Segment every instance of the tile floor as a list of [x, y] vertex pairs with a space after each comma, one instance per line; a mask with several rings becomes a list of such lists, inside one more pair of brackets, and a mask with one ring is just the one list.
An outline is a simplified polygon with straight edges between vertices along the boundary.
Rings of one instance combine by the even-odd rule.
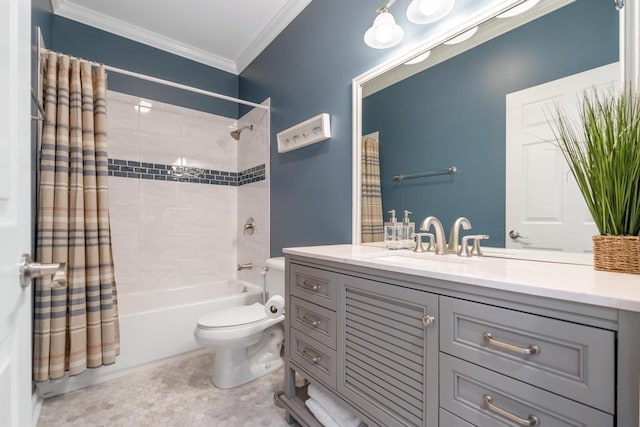
[[189, 427], [193, 426], [222, 427], [287, 426], [284, 417], [284, 411], [273, 404], [273, 392], [283, 388], [283, 369], [245, 385], [229, 390], [216, 389], [211, 383], [208, 374], [214, 357], [212, 352], [199, 351], [177, 359], [170, 360], [165, 364], [142, 370], [134, 374], [45, 400], [37, 427], [114, 426], [125, 426], [129, 427], [146, 426], [160, 427], [169, 426]]

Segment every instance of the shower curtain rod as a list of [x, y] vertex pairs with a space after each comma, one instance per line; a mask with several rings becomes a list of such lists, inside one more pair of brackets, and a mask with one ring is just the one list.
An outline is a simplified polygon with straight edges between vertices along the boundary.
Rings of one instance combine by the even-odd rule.
[[[198, 88], [143, 74], [91, 61], [85, 60], [93, 66], [104, 66], [105, 70], [152, 82], [179, 89], [196, 93], [203, 95], [212, 97], [258, 108], [269, 110], [271, 107], [264, 105], [255, 103], [237, 98]], [[64, 54], [57, 52], [47, 49], [42, 49], [41, 52], [51, 52], [60, 55]]]

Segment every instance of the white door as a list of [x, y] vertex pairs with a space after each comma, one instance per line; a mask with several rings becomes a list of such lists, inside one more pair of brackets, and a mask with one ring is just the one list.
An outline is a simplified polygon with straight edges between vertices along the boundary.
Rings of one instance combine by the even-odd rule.
[[0, 5], [0, 120], [0, 426], [19, 427], [31, 425], [31, 313], [31, 288], [22, 289], [18, 276], [18, 266], [21, 254], [30, 251], [31, 240], [30, 225], [30, 145], [30, 1], [18, 0], [1, 0]]
[[570, 252], [592, 252], [591, 236], [598, 234], [597, 229], [555, 139], [548, 121], [553, 115], [557, 104], [573, 117], [578, 118], [579, 102], [585, 90], [595, 88], [605, 94], [619, 87], [620, 75], [618, 62], [509, 94], [506, 98], [506, 229], [505, 244], [509, 248], [547, 249]]

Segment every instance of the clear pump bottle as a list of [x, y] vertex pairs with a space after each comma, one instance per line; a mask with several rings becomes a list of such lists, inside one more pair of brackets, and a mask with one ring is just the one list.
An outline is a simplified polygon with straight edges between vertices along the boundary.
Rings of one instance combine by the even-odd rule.
[[391, 250], [402, 249], [404, 244], [402, 238], [403, 227], [401, 223], [397, 221], [396, 214], [396, 210], [391, 210], [387, 212], [391, 214], [389, 221], [384, 223], [384, 247]]

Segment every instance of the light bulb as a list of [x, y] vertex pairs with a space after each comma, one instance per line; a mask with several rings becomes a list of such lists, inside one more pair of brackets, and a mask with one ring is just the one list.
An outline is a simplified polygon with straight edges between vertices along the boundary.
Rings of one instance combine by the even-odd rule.
[[455, 5], [455, 0], [412, 0], [407, 9], [406, 15], [410, 22], [420, 24], [431, 23], [440, 20], [450, 13]]
[[392, 35], [392, 29], [387, 25], [384, 24], [379, 26], [376, 29], [376, 36], [377, 40], [381, 43], [386, 43], [391, 39]]
[[381, 12], [375, 19], [373, 24], [366, 32], [364, 36], [365, 43], [371, 47], [381, 49], [391, 47], [399, 43], [403, 39], [404, 32], [400, 26], [396, 24], [395, 20], [391, 14], [387, 12]]
[[425, 15], [430, 16], [434, 14], [438, 11], [441, 6], [440, 0], [418, 0], [419, 4], [419, 9], [421, 13]]

